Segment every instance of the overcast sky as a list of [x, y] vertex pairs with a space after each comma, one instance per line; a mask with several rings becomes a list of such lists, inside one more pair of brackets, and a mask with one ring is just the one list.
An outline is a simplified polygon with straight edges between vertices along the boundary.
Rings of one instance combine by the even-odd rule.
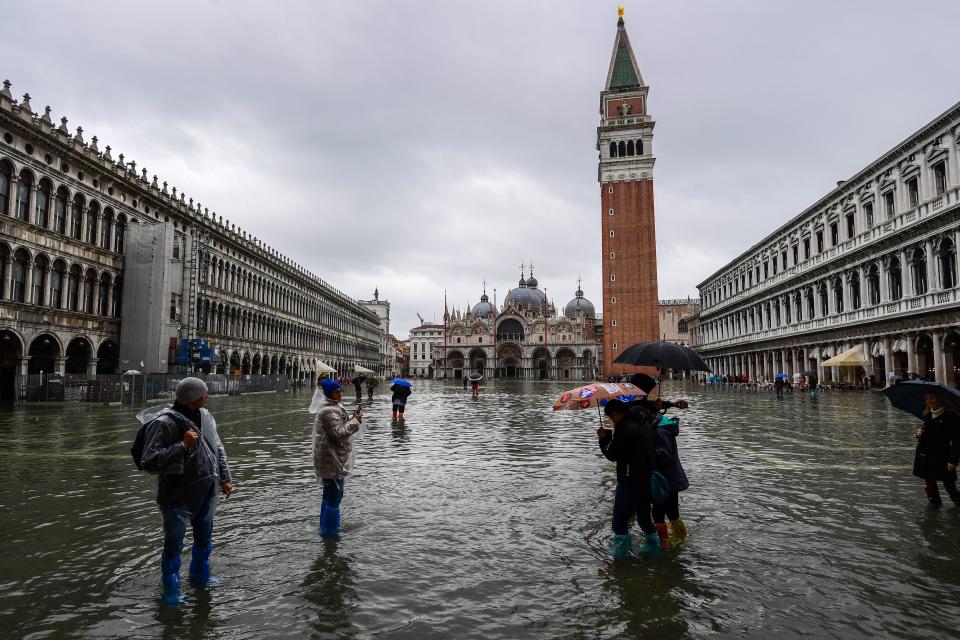
[[[600, 211], [595, 142], [598, 107], [615, 33], [617, 3], [594, 0], [446, 2], [387, 0], [307, 2], [93, 1], [18, 2], [4, 8], [1, 76], [11, 79], [16, 97], [28, 91], [35, 109], [51, 104], [55, 121], [64, 116], [101, 142], [265, 241], [354, 297], [370, 298], [375, 287], [392, 303], [392, 333], [405, 338], [419, 314], [440, 319], [445, 288], [452, 306], [478, 302], [484, 278], [500, 300], [518, 279], [520, 262], [535, 261], [537, 279], [559, 306], [571, 299], [581, 274], [586, 295], [600, 306]], [[649, 109], [657, 123], [653, 142], [660, 298], [695, 296], [698, 282], [960, 99], [956, 44], [960, 2], [943, 0], [912, 4], [875, 0], [790, 2], [714, 0], [675, 2], [625, 1], [627, 30], [650, 93]]]

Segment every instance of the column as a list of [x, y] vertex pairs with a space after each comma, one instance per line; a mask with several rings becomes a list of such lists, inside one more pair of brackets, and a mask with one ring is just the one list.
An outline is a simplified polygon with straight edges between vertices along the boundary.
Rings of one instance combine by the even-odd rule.
[[901, 267], [901, 275], [903, 298], [907, 298], [912, 297], [915, 293], [912, 280], [912, 270], [908, 262], [906, 249], [900, 249], [899, 256]]
[[53, 266], [51, 263], [47, 269], [45, 274], [44, 283], [42, 294], [41, 306], [50, 306], [50, 283], [53, 271]]
[[[114, 317], [113, 302], [113, 295], [114, 287], [112, 283], [108, 288], [107, 293], [106, 306], [107, 304], [106, 313], [107, 317]], [[111, 283], [115, 281], [114, 278]]]
[[97, 366], [98, 360], [95, 356], [88, 361], [87, 375], [91, 376], [95, 376], [97, 372]]
[[99, 298], [100, 282], [99, 278], [94, 280], [93, 287], [93, 302], [91, 311], [94, 315], [99, 313], [98, 305], [99, 307]]
[[13, 297], [13, 269], [14, 259], [12, 253], [7, 260], [7, 273], [3, 298], [8, 301], [12, 301]]
[[[37, 194], [39, 187], [39, 182], [35, 182], [31, 187], [30, 192], [28, 197], [29, 199], [27, 210], [28, 214], [28, 221], [36, 225], [38, 221], [37, 213], [35, 210], [37, 199]], [[49, 208], [49, 202], [48, 204], [48, 210]]]
[[888, 262], [886, 258], [882, 258], [879, 262], [879, 272], [880, 280], [879, 284], [880, 294], [880, 303], [883, 304], [890, 302], [890, 272], [888, 266]]
[[883, 379], [885, 388], [888, 385], [888, 373], [893, 370], [893, 360], [891, 352], [890, 336], [884, 336], [882, 340], [882, 348], [884, 363]]
[[54, 373], [61, 376], [65, 375], [66, 357], [59, 357], [55, 359], [54, 369]]
[[943, 330], [936, 330], [932, 332], [933, 350], [935, 377], [936, 381], [946, 385], [951, 386], [947, 378], [944, 354], [942, 346], [943, 338]]
[[28, 371], [29, 361], [32, 357], [28, 355], [26, 356], [22, 356], [18, 358], [19, 370], [19, 376], [28, 376]]
[[25, 268], [24, 289], [24, 303], [31, 303], [32, 289], [32, 281], [33, 269], [32, 264], [28, 263]]
[[927, 239], [924, 243], [925, 256], [926, 260], [926, 267], [927, 289], [931, 292], [941, 289], [937, 276], [936, 259], [933, 247], [932, 239]]
[[817, 380], [818, 384], [823, 382], [824, 371], [822, 364], [822, 346], [818, 344], [814, 346], [815, 350], [816, 369], [817, 375]]
[[8, 205], [9, 209], [8, 210], [10, 217], [18, 219], [17, 198], [19, 179], [19, 175], [14, 174], [10, 176], [9, 182]]
[[913, 372], [918, 373], [918, 361], [915, 349], [916, 335], [914, 334], [906, 334], [907, 356], [907, 366], [908, 372]]
[[866, 363], [864, 367], [865, 373], [868, 376], [872, 375], [876, 377], [877, 375], [874, 369], [872, 355], [870, 349], [870, 345], [868, 340], [863, 340], [861, 343], [861, 347]]

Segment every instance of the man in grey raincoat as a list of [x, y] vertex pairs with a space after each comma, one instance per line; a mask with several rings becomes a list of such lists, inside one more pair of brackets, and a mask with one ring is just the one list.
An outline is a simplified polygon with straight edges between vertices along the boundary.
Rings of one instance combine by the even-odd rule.
[[146, 425], [145, 442], [141, 464], [144, 470], [158, 475], [157, 501], [162, 517], [164, 533], [164, 543], [161, 558], [162, 582], [165, 603], [173, 605], [182, 602], [180, 591], [180, 565], [185, 532], [188, 522], [193, 528], [193, 545], [189, 571], [191, 579], [200, 586], [220, 584], [219, 580], [210, 576], [209, 559], [212, 549], [213, 520], [218, 492], [229, 495], [233, 488], [226, 454], [218, 435], [215, 419], [203, 406], [208, 398], [206, 384], [198, 378], [189, 377], [180, 381], [176, 389], [176, 400], [172, 408], [162, 410]]
[[322, 391], [323, 398], [316, 398], [310, 410], [317, 413], [313, 435], [313, 449], [314, 467], [316, 475], [323, 482], [323, 493], [321, 506], [320, 529], [321, 536], [328, 538], [340, 538], [340, 505], [343, 495], [345, 478], [350, 472], [352, 447], [351, 436], [359, 430], [362, 419], [362, 412], [359, 408], [350, 416], [341, 403], [343, 387], [333, 380], [322, 380], [318, 392]]

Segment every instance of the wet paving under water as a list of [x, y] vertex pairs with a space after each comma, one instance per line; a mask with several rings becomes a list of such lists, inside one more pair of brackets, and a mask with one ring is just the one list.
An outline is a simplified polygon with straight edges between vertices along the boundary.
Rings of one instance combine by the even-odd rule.
[[358, 448], [356, 474], [346, 482], [342, 541], [323, 541], [318, 536], [320, 490], [310, 464], [308, 392], [212, 399], [210, 403], [230, 459], [237, 491], [217, 507], [213, 569], [227, 584], [212, 590], [185, 589], [186, 604], [173, 610], [159, 605], [160, 524], [154, 500], [155, 478], [134, 470], [128, 451], [136, 426], [129, 408], [69, 404], [0, 407], [0, 637], [168, 638], [645, 638], [722, 637], [913, 638], [954, 636], [960, 628], [960, 508], [929, 509], [911, 472], [914, 418], [892, 410], [878, 393], [795, 394], [778, 401], [769, 393], [724, 391], [696, 386], [668, 386], [664, 395], [689, 398], [691, 407], [681, 415], [680, 453], [692, 485], [680, 500], [691, 538], [659, 557], [612, 560], [607, 553], [615, 469], [596, 449], [596, 412], [551, 412], [552, 402], [566, 386], [560, 383], [487, 382], [476, 402], [459, 385], [417, 382], [403, 429], [391, 424], [387, 394], [365, 401], [368, 429]]

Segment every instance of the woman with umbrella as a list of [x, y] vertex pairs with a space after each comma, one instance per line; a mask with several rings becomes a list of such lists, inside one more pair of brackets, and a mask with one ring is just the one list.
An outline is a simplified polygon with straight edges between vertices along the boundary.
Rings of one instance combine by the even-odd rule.
[[954, 504], [960, 505], [960, 492], [957, 488], [957, 465], [960, 460], [960, 417], [953, 408], [947, 405], [941, 392], [931, 387], [924, 395], [923, 426], [915, 431], [915, 436], [918, 440], [912, 474], [926, 481], [924, 492], [931, 505], [939, 508], [942, 504], [937, 482], [941, 481]]

